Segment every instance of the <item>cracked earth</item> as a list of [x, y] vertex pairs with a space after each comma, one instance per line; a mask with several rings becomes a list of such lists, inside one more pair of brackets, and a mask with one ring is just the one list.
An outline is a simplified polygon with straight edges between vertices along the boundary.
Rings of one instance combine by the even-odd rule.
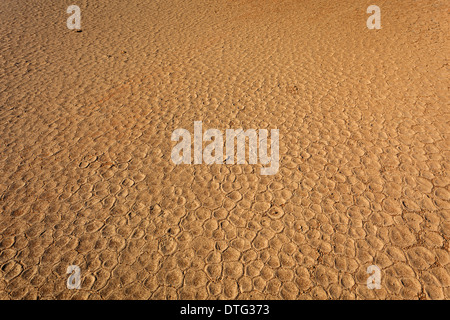
[[[448, 94], [449, 3], [445, 1], [380, 1], [382, 30], [369, 30], [366, 26], [368, 1], [220, 0], [216, 1], [144, 0], [90, 2], [81, 0], [82, 33], [66, 29], [67, 8], [73, 1], [40, 1], [32, 6], [23, 0], [0, 1], [0, 65], [0, 299], [450, 299], [450, 136]], [[193, 121], [203, 121], [203, 129], [280, 129], [280, 169], [276, 175], [260, 176], [261, 165], [174, 165], [170, 158], [172, 146], [171, 133], [180, 127], [193, 131]], [[78, 265], [81, 270], [81, 290], [69, 290], [66, 286], [68, 265]], [[381, 268], [381, 289], [369, 290], [366, 284], [370, 264]]]

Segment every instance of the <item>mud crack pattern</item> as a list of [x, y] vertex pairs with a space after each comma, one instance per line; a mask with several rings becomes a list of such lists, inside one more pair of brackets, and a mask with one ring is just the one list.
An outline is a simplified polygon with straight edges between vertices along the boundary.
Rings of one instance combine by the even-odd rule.
[[[382, 30], [368, 30], [366, 25], [368, 1], [255, 1], [109, 0], [94, 4], [78, 0], [82, 13], [82, 33], [70, 31], [65, 26], [69, 1], [40, 1], [32, 6], [22, 0], [0, 1], [2, 41], [0, 45], [0, 291], [1, 299], [428, 299], [450, 299], [450, 211], [448, 75], [448, 1], [385, 1], [382, 5]], [[193, 121], [203, 121], [203, 129], [280, 129], [280, 171], [274, 176], [260, 176], [260, 165], [174, 165], [170, 160], [172, 131], [181, 127], [193, 131]], [[66, 289], [67, 266], [80, 265], [82, 282], [80, 291]], [[366, 284], [370, 264], [381, 268], [381, 290], [369, 290]]]

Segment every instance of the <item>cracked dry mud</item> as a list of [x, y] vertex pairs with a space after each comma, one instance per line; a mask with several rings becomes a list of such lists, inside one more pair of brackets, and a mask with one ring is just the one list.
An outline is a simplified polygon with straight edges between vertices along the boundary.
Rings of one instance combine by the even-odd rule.
[[[0, 1], [2, 43], [0, 47], [0, 299], [428, 299], [450, 299], [450, 211], [448, 75], [448, 2], [428, 0], [374, 3], [370, 1], [220, 0], [216, 1], [144, 0], [90, 2], [81, 0], [82, 33], [68, 30], [66, 25], [68, 1], [43, 0], [30, 6], [25, 0]], [[280, 129], [280, 170], [273, 176], [260, 176], [260, 165], [174, 165], [171, 160], [171, 132], [182, 127], [192, 132], [194, 121], [203, 121], [203, 129]], [[366, 8], [372, 4], [380, 5], [382, 30], [368, 30]], [[80, 290], [66, 289], [68, 265], [80, 266], [82, 283]], [[370, 264], [381, 268], [381, 290], [369, 290], [366, 284]]]

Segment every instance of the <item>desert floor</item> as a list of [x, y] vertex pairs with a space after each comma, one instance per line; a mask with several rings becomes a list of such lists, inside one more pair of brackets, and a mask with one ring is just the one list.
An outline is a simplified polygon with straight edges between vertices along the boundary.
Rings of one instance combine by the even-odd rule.
[[[39, 1], [0, 0], [0, 270], [0, 299], [450, 299], [450, 118], [448, 104], [449, 3], [444, 0], [367, 1], [245, 0], [190, 1], [174, 0]], [[175, 165], [171, 160], [171, 132], [181, 127], [193, 132], [193, 121], [203, 121], [203, 129], [280, 129], [280, 169], [276, 175], [261, 176], [260, 165]], [[81, 32], [67, 29], [67, 6], [77, 4], [81, 9]], [[381, 30], [368, 30], [366, 8], [373, 3], [381, 7]], [[66, 288], [69, 265], [81, 267], [81, 290]], [[370, 264], [381, 268], [381, 289], [371, 290], [366, 286]]]

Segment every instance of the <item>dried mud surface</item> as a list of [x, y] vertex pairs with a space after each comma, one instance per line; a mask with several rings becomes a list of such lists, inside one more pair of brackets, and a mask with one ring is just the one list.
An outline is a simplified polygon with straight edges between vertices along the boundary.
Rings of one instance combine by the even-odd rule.
[[[0, 299], [450, 299], [450, 218], [448, 52], [449, 45], [448, 2], [428, 0], [374, 3], [381, 7], [382, 30], [367, 30], [367, 8], [373, 1], [220, 0], [216, 1], [134, 0], [77, 1], [82, 14], [82, 33], [66, 29], [67, 8], [73, 1], [41, 1], [32, 5], [23, 0], [0, 1], [0, 76]], [[171, 160], [171, 133], [180, 127], [193, 131], [193, 121], [203, 121], [203, 129], [280, 129], [280, 169], [275, 176], [260, 176], [260, 165], [174, 165]], [[81, 290], [66, 289], [67, 266], [80, 265], [82, 282]], [[369, 290], [366, 284], [370, 264], [381, 268], [381, 290]]]

